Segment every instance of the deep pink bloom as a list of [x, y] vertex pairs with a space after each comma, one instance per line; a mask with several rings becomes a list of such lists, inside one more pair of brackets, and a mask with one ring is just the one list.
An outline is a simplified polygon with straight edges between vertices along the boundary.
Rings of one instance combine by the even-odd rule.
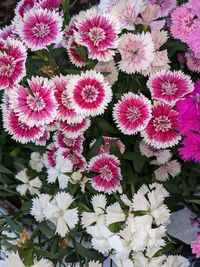
[[74, 76], [70, 81], [69, 86], [69, 95], [71, 99], [72, 103], [72, 107], [76, 110], [77, 113], [86, 116], [96, 116], [102, 114], [111, 100], [112, 98], [112, 93], [111, 89], [109, 85], [105, 80], [103, 75], [92, 70], [86, 72], [79, 75]]
[[149, 0], [147, 1], [151, 4], [155, 4], [160, 6], [161, 12], [161, 17], [166, 16], [168, 16], [171, 11], [177, 6], [177, 1], [175, 0], [160, 0], [162, 1], [158, 0]]
[[114, 106], [113, 113], [113, 117], [118, 127], [122, 132], [124, 134], [129, 134], [127, 135], [135, 134], [139, 131], [143, 130], [145, 128], [151, 117], [151, 104], [149, 100], [144, 96], [141, 94], [142, 95], [137, 95], [131, 92], [130, 92], [123, 95], [121, 100]]
[[188, 133], [192, 130], [193, 131], [200, 131], [200, 80], [198, 80], [195, 84], [195, 88], [193, 92], [187, 95], [183, 100], [179, 101], [178, 101], [176, 106], [178, 111], [178, 120], [179, 130], [183, 135]]
[[179, 39], [184, 42], [187, 42], [190, 34], [194, 26], [194, 23], [197, 19], [195, 14], [192, 9], [190, 5], [186, 4], [183, 5], [178, 7], [172, 12], [171, 19], [171, 32], [173, 36], [175, 39]]
[[164, 71], [157, 72], [150, 76], [149, 81], [148, 79], [147, 85], [151, 92], [152, 98], [155, 99], [160, 100], [168, 104], [173, 105], [179, 100], [181, 99], [187, 94], [194, 90], [194, 87], [191, 78], [183, 73], [182, 71], [176, 71], [170, 72], [172, 71], [162, 70]]
[[198, 0], [189, 0], [189, 4], [190, 4], [192, 8], [194, 13], [199, 17], [200, 17], [200, 1]]
[[5, 129], [7, 130], [14, 140], [24, 144], [30, 142], [35, 142], [35, 140], [39, 138], [43, 135], [44, 131], [44, 129], [40, 126], [33, 126], [31, 127], [25, 124], [26, 123], [21, 123], [18, 116], [17, 115], [14, 111], [7, 112], [9, 113], [5, 115], [4, 120], [5, 123], [4, 124]]
[[86, 118], [84, 118], [81, 122], [77, 123], [70, 124], [65, 121], [66, 122], [60, 122], [58, 123], [58, 127], [64, 134], [67, 138], [76, 138], [81, 135], [89, 128], [90, 124], [90, 120]]
[[76, 18], [75, 24], [78, 30], [75, 34], [75, 41], [79, 44], [87, 47], [88, 51], [89, 58], [96, 59], [100, 61], [108, 61], [112, 59], [118, 44], [118, 35], [120, 31], [118, 23], [116, 19], [109, 14], [99, 12], [94, 8], [81, 12]]
[[145, 142], [149, 144], [158, 149], [163, 148], [171, 147], [177, 144], [178, 142], [181, 138], [179, 134], [178, 133], [178, 121], [177, 123], [178, 116], [178, 112], [174, 111], [171, 106], [163, 103], [157, 103], [153, 106], [152, 111], [153, 116], [150, 120], [147, 126], [142, 133], [142, 135], [144, 138]]
[[46, 149], [47, 149], [46, 153], [44, 154], [43, 155], [43, 161], [47, 169], [50, 167], [53, 167], [51, 168], [55, 167], [56, 163], [56, 155], [58, 150], [58, 146], [57, 148], [54, 143], [52, 143], [48, 145]]
[[85, 140], [84, 136], [81, 135], [76, 138], [68, 138], [62, 133], [58, 131], [54, 135], [54, 141], [56, 145], [62, 148], [67, 148], [78, 153], [82, 153], [83, 149], [83, 141]]
[[77, 67], [81, 67], [85, 66], [85, 61], [83, 57], [82, 58], [79, 52], [78, 54], [78, 50], [79, 46], [74, 39], [75, 38], [71, 38], [68, 42], [68, 44], [66, 48], [67, 50], [67, 52], [71, 62]]
[[53, 121], [56, 115], [57, 105], [54, 95], [54, 86], [52, 82], [45, 78], [41, 77], [32, 77], [28, 82], [29, 88], [22, 86], [17, 86], [9, 90], [9, 95], [12, 108], [16, 111], [18, 115], [21, 122], [25, 123], [30, 126], [34, 125], [39, 126], [47, 124]]
[[82, 154], [76, 152], [69, 149], [68, 149], [64, 151], [63, 154], [64, 157], [69, 159], [72, 162], [73, 166], [74, 169], [78, 169], [78, 170], [82, 169], [86, 167], [86, 161]]
[[53, 10], [61, 5], [62, 1], [60, 0], [41, 0], [40, 4], [41, 8], [45, 9], [46, 8], [52, 10]]
[[50, 137], [49, 131], [45, 130], [42, 136], [35, 140], [35, 144], [39, 146], [45, 146], [47, 141]]
[[110, 194], [116, 191], [119, 185], [122, 178], [122, 177], [119, 165], [120, 164], [118, 160], [114, 155], [103, 154], [96, 156], [91, 159], [88, 165], [88, 171], [98, 174], [94, 176], [93, 177], [91, 181], [92, 185], [96, 190], [102, 192], [100, 191]]
[[45, 48], [53, 43], [59, 43], [62, 38], [62, 22], [63, 24], [62, 18], [59, 14], [54, 11], [51, 11], [47, 9], [38, 8], [34, 8], [27, 11], [24, 15], [24, 17], [19, 19], [16, 25], [17, 29], [17, 33], [18, 33], [21, 39], [27, 46], [29, 48], [34, 51], [36, 50], [40, 50]]
[[19, 37], [16, 33], [15, 31], [16, 31], [15, 27], [13, 23], [10, 24], [12, 25], [6, 26], [5, 27], [0, 29], [0, 39], [6, 40], [10, 37], [12, 39], [19, 39]]
[[200, 20], [196, 20], [191, 31], [190, 32], [188, 40], [188, 44], [190, 48], [194, 53], [196, 57], [200, 59], [200, 39], [198, 37], [200, 34]]
[[3, 89], [11, 87], [20, 82], [22, 78], [26, 75], [26, 70], [25, 65], [27, 54], [26, 49], [22, 42], [21, 41], [8, 38], [7, 40], [1, 43], [0, 56], [0, 89]]
[[[195, 133], [191, 132], [189, 133], [188, 133], [186, 137], [183, 139], [182, 144], [183, 145], [180, 149], [179, 147], [179, 153], [184, 161], [187, 161], [192, 160], [198, 163], [200, 163], [200, 135], [199, 133]], [[185, 123], [187, 123], [186, 121]]]
[[25, 12], [33, 8], [38, 1], [39, 0], [22, 0], [20, 1], [19, 1], [16, 7], [15, 12], [16, 16], [18, 16], [23, 17]]
[[190, 70], [193, 72], [195, 72], [200, 73], [200, 59], [196, 57], [195, 56], [194, 52], [193, 52], [190, 50], [185, 53], [185, 54], [187, 66], [189, 69]]
[[53, 83], [54, 81], [55, 88], [54, 92], [56, 100], [58, 104], [57, 114], [56, 115], [56, 119], [60, 121], [65, 121], [66, 119], [68, 123], [82, 122], [83, 116], [79, 114], [77, 114], [72, 106], [71, 99], [70, 99], [68, 91], [69, 81], [72, 76], [68, 75], [69, 76], [55, 76], [53, 79]]
[[66, 25], [64, 29], [64, 32], [62, 42], [63, 47], [67, 48], [68, 46], [68, 44], [69, 40], [73, 39], [74, 41], [74, 33], [78, 30], [75, 24], [76, 18], [78, 16], [73, 16], [70, 21], [69, 25]]
[[197, 240], [193, 241], [191, 244], [192, 253], [197, 255], [196, 256], [198, 259], [200, 256], [200, 236], [199, 234]]

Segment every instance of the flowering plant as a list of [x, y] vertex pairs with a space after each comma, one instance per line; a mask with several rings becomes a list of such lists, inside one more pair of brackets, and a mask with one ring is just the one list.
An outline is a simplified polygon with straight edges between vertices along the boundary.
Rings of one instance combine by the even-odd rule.
[[[25, 267], [79, 266], [99, 267], [108, 260], [120, 267], [184, 267], [191, 266], [187, 257], [188, 246], [167, 231], [170, 224], [171, 214], [188, 206], [193, 212], [192, 223], [198, 225], [199, 206], [200, 202], [198, 181], [200, 157], [200, 81], [198, 77], [200, 70], [200, 50], [199, 25], [200, 8], [198, 1], [192, 0], [185, 2], [173, 0], [101, 0], [98, 4], [74, 15], [76, 1], [62, 0], [21, 0], [15, 10], [15, 16], [11, 24], [0, 30], [0, 77], [2, 124], [2, 133], [0, 137], [0, 204], [2, 208], [0, 218], [2, 260], [0, 266], [5, 267]], [[200, 239], [196, 236], [191, 245], [193, 253], [200, 257]]]

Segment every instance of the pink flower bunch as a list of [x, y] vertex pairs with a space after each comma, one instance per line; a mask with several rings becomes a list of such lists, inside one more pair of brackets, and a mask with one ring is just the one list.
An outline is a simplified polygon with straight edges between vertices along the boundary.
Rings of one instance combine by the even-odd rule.
[[197, 255], [196, 256], [198, 259], [200, 256], [200, 236], [199, 234], [197, 240], [193, 241], [191, 244], [192, 253]]

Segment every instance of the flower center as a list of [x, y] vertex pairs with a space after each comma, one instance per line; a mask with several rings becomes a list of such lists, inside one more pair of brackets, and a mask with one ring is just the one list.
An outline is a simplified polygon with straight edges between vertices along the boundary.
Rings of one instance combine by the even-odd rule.
[[177, 93], [178, 89], [177, 85], [175, 83], [168, 81], [164, 81], [166, 82], [163, 82], [161, 86], [162, 90], [162, 94], [165, 95], [165, 94], [168, 95], [173, 95]]
[[110, 181], [111, 180], [113, 176], [111, 171], [109, 167], [106, 165], [103, 167], [102, 167], [100, 171], [101, 175], [103, 178], [104, 179], [108, 181]]
[[66, 145], [66, 146], [70, 146], [70, 147], [75, 145], [75, 140], [73, 139], [67, 138], [65, 136], [63, 140]]
[[167, 116], [163, 115], [161, 116], [160, 116], [156, 118], [154, 118], [153, 124], [155, 128], [156, 133], [157, 132], [161, 131], [162, 132], [168, 132], [171, 128], [171, 122], [169, 118]]
[[27, 98], [27, 103], [30, 108], [34, 111], [40, 111], [44, 109], [46, 105], [42, 97], [38, 95], [40, 94], [36, 93], [35, 92], [35, 96], [29, 95]]
[[70, 98], [68, 96], [66, 92], [63, 92], [60, 97], [62, 105], [69, 109], [72, 109]]
[[6, 62], [0, 61], [0, 71], [3, 76], [5, 76], [10, 77], [13, 71], [13, 68], [14, 70], [16, 64], [14, 60], [10, 58], [9, 61], [9, 65], [8, 62]]
[[43, 38], [47, 36], [48, 34], [49, 36], [50, 30], [49, 25], [48, 25], [44, 23], [40, 22], [41, 23], [36, 23], [33, 28], [32, 31], [33, 35], [38, 38]]
[[141, 115], [140, 110], [136, 107], [129, 107], [126, 112], [126, 116], [129, 121], [135, 121], [139, 119]]
[[102, 28], [94, 27], [92, 28], [91, 28], [88, 34], [89, 37], [92, 42], [93, 40], [94, 45], [97, 46], [98, 46], [98, 45], [101, 41], [105, 40], [106, 36], [105, 32]]
[[98, 96], [98, 89], [91, 85], [86, 85], [83, 89], [81, 93], [81, 94], [83, 98], [86, 102], [92, 102], [96, 100]]

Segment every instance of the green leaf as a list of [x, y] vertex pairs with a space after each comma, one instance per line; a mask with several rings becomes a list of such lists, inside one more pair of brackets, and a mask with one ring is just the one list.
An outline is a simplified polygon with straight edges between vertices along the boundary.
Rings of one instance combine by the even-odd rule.
[[52, 259], [57, 259], [58, 255], [54, 253], [50, 252], [46, 250], [39, 249], [35, 249], [35, 252], [36, 254], [45, 258]]
[[93, 157], [97, 155], [101, 145], [102, 145], [103, 141], [103, 138], [101, 137], [100, 136], [92, 146], [89, 151], [87, 155], [87, 160], [89, 160]]
[[54, 237], [55, 230], [54, 232], [54, 230], [50, 228], [46, 222], [43, 222], [38, 225], [38, 229], [48, 238], [50, 239], [50, 238]]
[[1, 164], [0, 165], [0, 173], [11, 174], [13, 174], [13, 172], [5, 167]]

